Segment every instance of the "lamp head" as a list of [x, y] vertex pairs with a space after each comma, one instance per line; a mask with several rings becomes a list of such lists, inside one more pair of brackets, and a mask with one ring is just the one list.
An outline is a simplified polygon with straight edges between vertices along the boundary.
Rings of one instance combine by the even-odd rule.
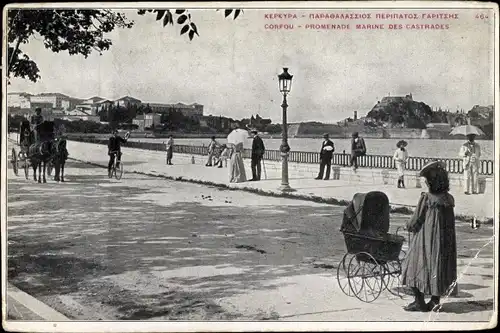
[[290, 92], [292, 83], [293, 75], [289, 74], [288, 72], [288, 68], [284, 67], [282, 73], [278, 75], [279, 83], [279, 88], [281, 93], [286, 94]]

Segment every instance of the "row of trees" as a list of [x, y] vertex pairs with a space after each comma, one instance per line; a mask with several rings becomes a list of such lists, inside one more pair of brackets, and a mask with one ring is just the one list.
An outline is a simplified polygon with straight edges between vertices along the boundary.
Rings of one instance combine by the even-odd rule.
[[[91, 121], [86, 121], [82, 120], [78, 121], [71, 121], [60, 119], [55, 119], [54, 124], [58, 127], [62, 125], [67, 133], [110, 133], [112, 128], [110, 124], [106, 124], [98, 123]], [[27, 120], [24, 116], [18, 115], [8, 115], [8, 127], [10, 131], [14, 132], [19, 130], [22, 121]]]

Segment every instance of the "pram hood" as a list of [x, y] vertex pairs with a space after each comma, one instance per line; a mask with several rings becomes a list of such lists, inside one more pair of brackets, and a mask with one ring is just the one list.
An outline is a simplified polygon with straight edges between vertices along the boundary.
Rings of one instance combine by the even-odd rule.
[[383, 192], [375, 191], [365, 193], [357, 193], [354, 195], [352, 200], [344, 211], [343, 221], [340, 230], [359, 233], [368, 233], [385, 234], [389, 231], [390, 219], [390, 207], [388, 198]]

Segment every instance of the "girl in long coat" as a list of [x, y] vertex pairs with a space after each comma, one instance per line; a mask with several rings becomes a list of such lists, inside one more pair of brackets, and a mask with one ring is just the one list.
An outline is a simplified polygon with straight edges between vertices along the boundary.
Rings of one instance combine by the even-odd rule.
[[230, 174], [230, 182], [234, 183], [245, 182], [247, 181], [246, 174], [244, 164], [242, 156], [243, 150], [243, 143], [238, 143], [240, 144], [233, 145], [233, 149], [232, 154], [230, 160], [230, 166], [229, 170]]
[[[416, 210], [408, 223], [406, 227], [413, 235], [410, 242], [409, 251], [402, 267], [402, 283], [408, 287], [411, 287], [415, 296], [415, 301], [403, 308], [407, 311], [420, 311], [424, 312], [439, 309], [440, 297], [451, 292], [456, 284], [457, 272], [457, 257], [454, 206], [454, 198], [449, 193], [449, 179], [443, 164], [439, 162], [432, 162], [423, 168], [419, 175], [425, 177], [429, 192], [421, 194]], [[425, 295], [431, 295], [430, 303], [425, 303]]]

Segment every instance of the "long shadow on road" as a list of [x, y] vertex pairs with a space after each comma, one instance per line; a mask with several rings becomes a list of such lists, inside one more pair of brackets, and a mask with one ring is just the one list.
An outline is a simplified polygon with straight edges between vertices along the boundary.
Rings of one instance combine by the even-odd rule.
[[[231, 204], [225, 193], [211, 192], [205, 196], [199, 190], [191, 196], [193, 201], [168, 202], [182, 184], [166, 181], [159, 187], [148, 187], [157, 180], [144, 177], [133, 178], [135, 183], [148, 182], [147, 186], [129, 186], [97, 176], [73, 175], [71, 186], [41, 185], [14, 179], [9, 183], [10, 195], [19, 205], [9, 206], [8, 263], [10, 282], [36, 296], [69, 295], [83, 297], [88, 304], [101, 303], [118, 310], [112, 316], [123, 319], [144, 319], [162, 315], [172, 319], [185, 316], [184, 310], [203, 308], [206, 313], [221, 315], [211, 300], [259, 289], [276, 288], [272, 283], [275, 278], [311, 272], [310, 260], [319, 256], [334, 256], [343, 252], [343, 243], [338, 240], [338, 222], [332, 217], [332, 206], [281, 205], [257, 207]], [[156, 201], [169, 195], [162, 204]]]
[[[343, 207], [313, 204], [266, 197], [264, 205], [255, 195], [254, 204], [242, 204], [239, 200], [248, 202], [252, 194], [237, 192], [228, 193], [206, 187], [134, 175], [129, 178], [133, 185], [110, 180], [104, 175], [68, 175], [72, 186], [40, 185], [15, 179], [9, 181], [9, 201], [16, 201], [8, 210], [8, 278], [11, 283], [37, 297], [50, 297], [64, 295], [76, 297], [85, 305], [107, 313], [111, 319], [232, 319], [239, 315], [224, 312], [213, 300], [251, 291], [278, 288], [274, 280], [287, 276], [325, 272], [311, 264], [316, 260], [331, 259], [336, 264], [345, 251], [342, 235], [339, 231]], [[403, 218], [397, 216], [393, 222], [400, 223]]]

